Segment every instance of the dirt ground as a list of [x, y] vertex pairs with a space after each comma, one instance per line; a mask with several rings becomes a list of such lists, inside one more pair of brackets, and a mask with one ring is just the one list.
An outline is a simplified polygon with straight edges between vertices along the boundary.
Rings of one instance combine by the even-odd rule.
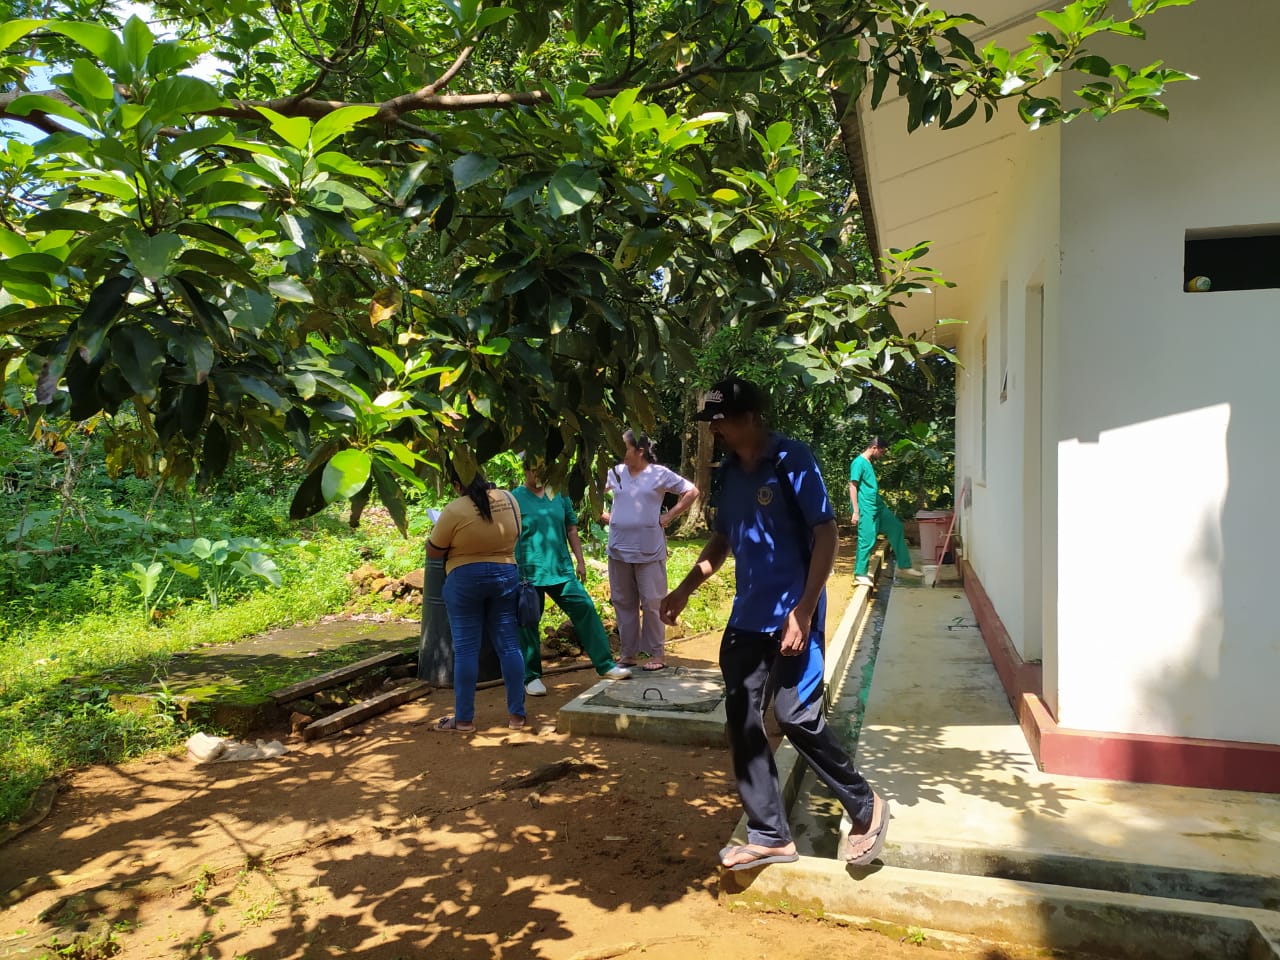
[[[828, 921], [728, 909], [717, 901], [717, 851], [728, 839], [740, 815], [726, 750], [563, 736], [555, 732], [555, 710], [596, 679], [589, 669], [548, 677], [549, 696], [528, 701], [532, 730], [507, 730], [501, 688], [479, 692], [476, 736], [434, 732], [433, 719], [451, 711], [451, 694], [444, 689], [321, 742], [287, 741], [291, 752], [273, 761], [197, 765], [184, 756], [79, 771], [70, 778], [47, 818], [0, 849], [0, 957], [33, 956], [28, 947], [56, 933], [65, 944], [78, 927], [101, 944], [130, 958], [523, 958], [542, 960], [814, 958], [914, 958], [943, 942], [935, 935], [875, 930]], [[718, 636], [673, 642], [669, 664], [714, 666]], [[849, 550], [832, 580], [833, 626], [851, 592]], [[949, 945], [953, 956], [979, 960], [1019, 957], [1022, 952], [969, 943]], [[260, 734], [287, 739], [287, 730]]]

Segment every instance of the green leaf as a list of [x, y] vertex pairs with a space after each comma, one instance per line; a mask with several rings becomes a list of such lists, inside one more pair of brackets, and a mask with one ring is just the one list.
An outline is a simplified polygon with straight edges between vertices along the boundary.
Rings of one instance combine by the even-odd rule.
[[51, 277], [64, 272], [65, 266], [59, 258], [43, 253], [25, 252], [4, 261], [2, 265], [6, 272], [13, 274], [28, 274], [33, 281], [46, 283], [51, 282]]
[[602, 182], [597, 170], [575, 161], [561, 167], [553, 176], [548, 185], [548, 211], [555, 219], [574, 213], [595, 199], [602, 187]]
[[765, 238], [765, 234], [757, 229], [749, 228], [741, 231], [736, 235], [731, 242], [731, 247], [734, 252], [738, 253], [745, 249], [757, 247]]
[[217, 143], [229, 141], [233, 133], [224, 126], [210, 125], [179, 135], [160, 149], [161, 156], [166, 160], [175, 159]]
[[502, 205], [503, 209], [510, 209], [540, 192], [550, 179], [550, 175], [543, 172], [534, 172], [522, 175], [513, 189], [505, 195]]
[[259, 106], [255, 109], [267, 119], [272, 131], [286, 143], [300, 151], [305, 148], [311, 135], [312, 125], [306, 117], [287, 117], [268, 108]]
[[766, 140], [773, 153], [781, 150], [789, 140], [792, 134], [792, 127], [790, 123], [783, 121], [779, 121], [770, 125], [766, 131]]
[[122, 245], [133, 266], [144, 277], [155, 281], [166, 276], [174, 259], [182, 249], [182, 239], [175, 234], [165, 232], [149, 236], [136, 229], [127, 229], [122, 237]]
[[123, 48], [119, 40], [111, 30], [98, 24], [76, 21], [51, 21], [47, 28], [51, 32], [60, 34], [67, 37], [82, 47], [115, 72], [120, 73], [127, 73], [128, 65], [123, 53]]
[[180, 360], [188, 369], [186, 376], [191, 378], [196, 383], [204, 382], [211, 370], [214, 362], [213, 346], [205, 336], [185, 330], [171, 338], [171, 351], [176, 359]]
[[360, 163], [341, 153], [330, 151], [315, 156], [316, 165], [320, 170], [345, 176], [369, 180], [380, 185], [385, 183], [385, 178], [381, 172]]
[[495, 157], [477, 153], [468, 153], [463, 155], [450, 166], [455, 186], [458, 191], [462, 191], [476, 184], [487, 180], [499, 167], [499, 160]]
[[378, 113], [378, 107], [371, 105], [349, 105], [340, 108], [320, 118], [315, 124], [311, 131], [310, 137], [312, 149], [317, 152], [336, 138], [347, 133], [364, 120]]
[[309, 198], [316, 206], [333, 211], [352, 210], [365, 210], [373, 206], [373, 201], [367, 196], [345, 183], [335, 180], [325, 180], [313, 185]]
[[480, 12], [473, 27], [473, 35], [481, 32], [493, 25], [514, 15], [516, 11], [510, 8], [502, 7], [490, 7]]
[[191, 273], [169, 277], [168, 282], [172, 289], [178, 293], [200, 325], [205, 338], [210, 342], [225, 346], [230, 338], [226, 319], [220, 308], [206, 300], [193, 281], [197, 278]]
[[[31, 252], [31, 246], [23, 237], [6, 228], [0, 227], [0, 254], [6, 257], [13, 257], [25, 253]], [[38, 227], [34, 229], [46, 229]], [[42, 215], [37, 213], [37, 217]]]
[[348, 448], [335, 454], [323, 468], [322, 491], [326, 503], [340, 497], [350, 498], [360, 491], [370, 479], [371, 461], [367, 453], [356, 449]]
[[199, 473], [199, 478], [202, 485], [207, 485], [210, 480], [220, 476], [224, 473], [230, 459], [230, 444], [224, 428], [215, 418], [206, 429]]
[[505, 355], [510, 346], [510, 340], [503, 337], [494, 337], [486, 343], [476, 346], [476, 352], [483, 355], [500, 356]]
[[277, 411], [282, 410], [286, 405], [285, 401], [275, 389], [259, 378], [240, 374], [237, 378], [244, 392], [254, 397], [266, 405], [271, 409]]
[[1071, 65], [1072, 69], [1097, 76], [1106, 77], [1111, 76], [1111, 63], [1100, 56], [1090, 55], [1077, 58]]
[[231, 280], [251, 289], [258, 284], [257, 278], [238, 263], [226, 257], [208, 250], [196, 249], [187, 249], [175, 261], [182, 266], [193, 268], [203, 275]]
[[972, 99], [959, 113], [954, 115], [942, 124], [942, 129], [947, 130], [963, 125], [975, 115], [978, 105], [978, 100]]
[[548, 322], [550, 331], [553, 335], [561, 332], [567, 327], [572, 317], [572, 302], [569, 297], [559, 293], [554, 293], [551, 298], [548, 309]]
[[70, 120], [77, 124], [85, 124], [85, 116], [74, 107], [64, 102], [45, 95], [37, 94], [26, 94], [18, 97], [9, 104], [6, 112], [18, 116], [27, 116], [34, 112], [40, 112]]
[[311, 304], [315, 301], [310, 291], [298, 279], [291, 277], [274, 277], [268, 283], [269, 288], [274, 295], [286, 301]]
[[200, 569], [198, 565], [190, 563], [174, 558], [169, 558], [169, 565], [177, 572], [191, 579], [199, 579], [200, 575]]
[[72, 76], [79, 90], [100, 101], [113, 102], [115, 94], [115, 89], [109, 76], [95, 64], [88, 60], [81, 58], [74, 61], [72, 65]]
[[242, 256], [249, 256], [242, 243], [232, 234], [214, 225], [197, 221], [184, 221], [174, 226], [174, 231], [181, 235], [210, 245], [219, 247]]
[[422, 462], [422, 457], [412, 451], [402, 443], [386, 440], [380, 440], [374, 443], [375, 450], [389, 454], [394, 460], [403, 465], [411, 468]]
[[[101, 343], [101, 338], [123, 308], [128, 294], [134, 284], [134, 279], [121, 275], [116, 275], [103, 281], [91, 294], [85, 309], [77, 320], [75, 326], [79, 342], [83, 344], [96, 345]], [[85, 361], [91, 361], [97, 349], [90, 349], [90, 356], [85, 357]]]
[[136, 15], [131, 15], [126, 23], [123, 31], [124, 49], [128, 62], [134, 72], [141, 71], [146, 61], [147, 56], [154, 45], [154, 37], [147, 24]]
[[[138, 186], [131, 182], [127, 182], [121, 179], [105, 176], [82, 179], [77, 183], [81, 190], [99, 192], [119, 200], [134, 201], [139, 199]], [[84, 122], [82, 118], [77, 122]]]
[[609, 112], [614, 126], [621, 126], [625, 120], [629, 118], [640, 91], [639, 87], [634, 87], [622, 91], [614, 97], [609, 106]]
[[125, 129], [133, 129], [147, 117], [150, 111], [148, 106], [130, 103], [126, 103], [119, 107], [122, 126]]
[[150, 91], [145, 101], [150, 109], [151, 120], [158, 123], [215, 109], [223, 104], [223, 100], [217, 89], [207, 82], [196, 77], [182, 75], [161, 79]]
[[592, 120], [599, 129], [604, 130], [609, 127], [609, 121], [600, 105], [590, 98], [583, 97], [574, 99], [573, 105]]
[[239, 572], [265, 580], [278, 588], [282, 583], [281, 575], [274, 560], [262, 553], [254, 551], [247, 553], [232, 566]]
[[134, 325], [116, 327], [110, 337], [112, 358], [133, 391], [148, 402], [154, 400], [158, 389], [165, 360], [164, 346], [145, 328]]
[[189, 440], [194, 443], [200, 435], [209, 406], [209, 388], [207, 382], [203, 384], [184, 386], [179, 397], [179, 416], [181, 433]]
[[404, 536], [408, 536], [407, 510], [402, 494], [391, 472], [379, 462], [374, 462], [372, 472], [379, 498], [387, 510], [400, 533]]
[[17, 41], [33, 30], [43, 26], [50, 21], [39, 19], [14, 19], [0, 23], [0, 50], [4, 50], [11, 46]]

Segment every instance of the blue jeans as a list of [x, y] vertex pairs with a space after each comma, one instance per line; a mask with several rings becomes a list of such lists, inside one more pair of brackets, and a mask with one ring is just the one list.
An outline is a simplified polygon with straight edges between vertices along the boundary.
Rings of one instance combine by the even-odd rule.
[[453, 678], [454, 682], [455, 719], [461, 723], [473, 723], [475, 716], [475, 696], [482, 639], [487, 636], [498, 656], [506, 693], [508, 714], [525, 717], [524, 665], [516, 619], [516, 595], [519, 579], [516, 565], [487, 562], [474, 562], [457, 567], [447, 575], [443, 588], [443, 597], [449, 618], [454, 652]]

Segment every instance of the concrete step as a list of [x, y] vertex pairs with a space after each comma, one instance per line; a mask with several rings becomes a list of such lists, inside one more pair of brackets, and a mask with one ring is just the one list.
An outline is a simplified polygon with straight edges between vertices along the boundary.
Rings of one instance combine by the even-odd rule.
[[1030, 945], [1077, 955], [1136, 960], [1280, 960], [1276, 913], [1253, 908], [1156, 896], [890, 866], [852, 867], [832, 859], [801, 857], [800, 861], [749, 871], [723, 871], [719, 895], [725, 904], [825, 917], [907, 930], [950, 931], [985, 940]]
[[975, 843], [899, 842], [887, 841], [883, 859], [886, 864], [901, 868], [979, 876], [1196, 901], [1280, 911], [1280, 878], [1214, 871], [1123, 860], [1068, 855], [1057, 852], [1022, 849], [1000, 849]]

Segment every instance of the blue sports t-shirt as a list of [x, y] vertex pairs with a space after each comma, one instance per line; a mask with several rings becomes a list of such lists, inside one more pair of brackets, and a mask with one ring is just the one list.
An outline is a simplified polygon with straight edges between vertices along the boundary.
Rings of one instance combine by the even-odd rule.
[[[770, 433], [769, 448], [752, 473], [745, 472], [737, 458], [730, 453], [721, 469], [721, 483], [714, 528], [729, 540], [736, 568], [735, 596], [728, 626], [752, 632], [775, 633], [783, 627], [786, 617], [803, 595], [812, 545], [812, 527], [834, 519], [825, 484], [811, 450], [801, 442]], [[816, 625], [808, 649], [799, 659], [803, 661], [800, 693], [803, 700], [820, 688], [823, 673], [822, 652], [825, 618], [825, 589], [817, 605]], [[781, 489], [780, 482], [788, 482], [795, 496]]]

